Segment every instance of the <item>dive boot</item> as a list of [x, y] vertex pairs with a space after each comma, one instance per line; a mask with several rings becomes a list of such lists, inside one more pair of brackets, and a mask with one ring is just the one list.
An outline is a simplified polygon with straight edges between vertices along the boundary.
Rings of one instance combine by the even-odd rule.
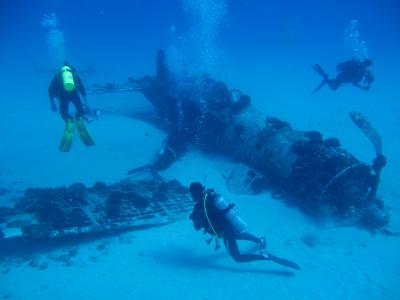
[[74, 120], [72, 119], [68, 119], [66, 122], [66, 124], [64, 132], [62, 137], [61, 142], [59, 146], [59, 150], [63, 152], [69, 152], [70, 149], [72, 144], [74, 132]]
[[86, 128], [84, 119], [83, 117], [79, 117], [77, 118], [76, 119], [76, 124], [78, 133], [83, 143], [87, 146], [91, 146], [95, 145], [95, 144], [89, 133]]

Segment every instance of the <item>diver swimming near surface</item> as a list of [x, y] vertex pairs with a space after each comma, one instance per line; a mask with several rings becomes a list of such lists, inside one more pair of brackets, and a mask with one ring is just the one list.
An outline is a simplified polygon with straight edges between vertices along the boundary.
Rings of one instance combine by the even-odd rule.
[[[78, 132], [81, 139], [86, 146], [93, 146], [95, 144], [88, 131], [85, 125], [85, 109], [81, 98], [83, 98], [86, 107], [86, 90], [80, 77], [72, 67], [66, 62], [65, 62], [61, 69], [55, 73], [49, 87], [49, 98], [52, 111], [57, 111], [58, 109], [55, 103], [55, 98], [59, 99], [59, 108], [61, 116], [66, 123], [66, 125], [60, 145], [59, 150], [63, 152], [68, 152], [72, 144], [75, 128], [75, 124]], [[75, 116], [72, 116], [69, 110], [70, 106], [71, 102], [75, 108], [76, 112]]]
[[[209, 245], [214, 238], [216, 242], [216, 250], [220, 247], [219, 243], [219, 239], [223, 239], [226, 248], [233, 259], [237, 262], [247, 262], [263, 260], [270, 260], [282, 265], [299, 270], [301, 269], [297, 264], [288, 260], [277, 257], [265, 250], [266, 246], [266, 241], [265, 237], [256, 237], [247, 231], [247, 225], [240, 217], [234, 209], [235, 205], [226, 203], [222, 196], [218, 194], [213, 190], [207, 189], [199, 182], [194, 182], [188, 187], [195, 204], [190, 218], [193, 222], [194, 228], [197, 230], [203, 229], [203, 233], [211, 235], [211, 238], [206, 241]], [[237, 240], [244, 240], [254, 242], [260, 249], [260, 254], [250, 253], [240, 253]]]
[[372, 66], [372, 62], [369, 58], [362, 61], [356, 59], [352, 59], [338, 64], [336, 67], [338, 73], [335, 79], [329, 79], [329, 75], [325, 72], [319, 64], [312, 65], [312, 67], [317, 73], [323, 77], [323, 79], [319, 86], [312, 91], [313, 94], [319, 90], [326, 84], [334, 91], [344, 84], [350, 83], [357, 87], [367, 91], [369, 90], [374, 80], [374, 77], [372, 73], [368, 68]]

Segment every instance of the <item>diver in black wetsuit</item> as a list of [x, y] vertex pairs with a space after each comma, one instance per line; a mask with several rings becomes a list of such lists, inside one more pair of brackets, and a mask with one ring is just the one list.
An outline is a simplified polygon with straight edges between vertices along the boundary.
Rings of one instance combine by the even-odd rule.
[[[211, 238], [207, 241], [208, 245], [215, 238], [216, 244], [215, 249], [219, 249], [219, 238], [223, 239], [226, 248], [234, 260], [239, 263], [243, 262], [262, 261], [269, 260], [284, 266], [299, 270], [301, 269], [299, 265], [292, 261], [278, 257], [265, 250], [266, 246], [266, 240], [264, 236], [259, 238], [247, 232], [247, 224], [239, 217], [234, 208], [234, 204], [227, 204], [221, 195], [217, 194], [214, 190], [206, 189], [200, 182], [194, 182], [190, 185], [189, 190], [194, 201], [194, 206], [193, 211], [190, 217], [196, 230], [203, 229], [203, 234], [210, 234]], [[237, 241], [242, 240], [250, 241], [256, 244], [261, 250], [259, 254], [249, 253], [240, 253]]]
[[[231, 109], [233, 113], [237, 113], [250, 104], [250, 98], [242, 95], [239, 101], [233, 102], [229, 97], [229, 91], [224, 83], [212, 80], [206, 75], [196, 78], [189, 78], [187, 82], [183, 82], [181, 86], [177, 87], [173, 76], [167, 68], [165, 54], [160, 50], [157, 56], [157, 74], [155, 78], [144, 78], [140, 84], [145, 85], [141, 92], [149, 99], [153, 99], [154, 103], [152, 103], [156, 109], [158, 114], [168, 125], [168, 135], [164, 144], [155, 161], [152, 163], [129, 170], [127, 174], [135, 174], [147, 170], [158, 172], [168, 169], [171, 165], [185, 154], [189, 143], [196, 143], [197, 135], [201, 129], [203, 136], [206, 134], [213, 136], [220, 134], [224, 128], [224, 123], [223, 119], [227, 117], [226, 113]], [[201, 89], [196, 85], [193, 84], [194, 80], [201, 83]]]
[[204, 229], [204, 233], [209, 233], [212, 237], [208, 242], [209, 244], [215, 236], [216, 240], [216, 249], [219, 249], [218, 239], [222, 238], [227, 249], [233, 259], [237, 262], [247, 262], [259, 260], [269, 260], [267, 254], [255, 254], [249, 253], [245, 254], [241, 254], [238, 247], [237, 240], [247, 240], [255, 243], [263, 250], [266, 246], [266, 241], [265, 237], [258, 238], [246, 231], [247, 225], [238, 215], [233, 208], [235, 204], [227, 204], [221, 196], [217, 194], [212, 190], [206, 190], [204, 186], [198, 182], [194, 182], [190, 186], [189, 190], [195, 203], [193, 211], [190, 217], [196, 230]]
[[[55, 98], [59, 99], [59, 108], [61, 116], [66, 123], [65, 129], [62, 138], [59, 148], [60, 151], [65, 152], [69, 152], [72, 144], [75, 130], [75, 125], [81, 139], [86, 146], [91, 146], [96, 145], [87, 130], [85, 123], [85, 111], [81, 99], [82, 97], [86, 105], [86, 91], [81, 79], [75, 70], [66, 62], [58, 72], [56, 72], [49, 86], [48, 93], [52, 111], [57, 111], [57, 107], [55, 103]], [[71, 102], [74, 105], [76, 112], [73, 116], [69, 111], [69, 106]]]
[[315, 71], [323, 77], [321, 84], [313, 90], [313, 93], [319, 90], [326, 84], [333, 90], [337, 90], [340, 86], [347, 83], [351, 83], [355, 86], [362, 89], [368, 91], [374, 79], [372, 72], [368, 68], [373, 65], [371, 59], [366, 59], [362, 61], [354, 59], [352, 60], [346, 61], [338, 64], [336, 67], [338, 74], [335, 79], [329, 79], [328, 75], [322, 68], [319, 64], [312, 66]]
[[[57, 111], [57, 107], [55, 103], [55, 98], [59, 99], [59, 108], [61, 116], [65, 121], [70, 117], [68, 112], [69, 108], [69, 103], [72, 103], [75, 107], [77, 113], [76, 117], [83, 117], [85, 113], [81, 98], [83, 98], [86, 105], [86, 90], [84, 86], [80, 77], [74, 69], [66, 63], [65, 63], [61, 70], [55, 74], [50, 84], [48, 93], [52, 111]], [[63, 74], [68, 71], [72, 76], [72, 81], [73, 83], [71, 88], [68, 88], [68, 84], [64, 84]]]

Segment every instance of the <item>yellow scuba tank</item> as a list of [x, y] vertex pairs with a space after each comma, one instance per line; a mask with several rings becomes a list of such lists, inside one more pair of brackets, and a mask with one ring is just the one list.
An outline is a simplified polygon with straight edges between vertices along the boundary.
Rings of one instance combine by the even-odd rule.
[[72, 69], [68, 66], [64, 66], [61, 68], [61, 72], [64, 89], [67, 91], [73, 91], [75, 88], [75, 84], [72, 72]]

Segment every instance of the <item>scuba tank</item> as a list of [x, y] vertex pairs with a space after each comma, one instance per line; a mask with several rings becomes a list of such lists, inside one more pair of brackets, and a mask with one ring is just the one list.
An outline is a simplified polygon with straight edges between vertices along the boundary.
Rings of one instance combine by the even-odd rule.
[[[247, 225], [244, 220], [240, 217], [234, 208], [232, 207], [225, 213], [225, 217], [233, 227], [237, 233], [240, 233], [246, 230], [247, 226]], [[218, 210], [221, 211], [225, 210], [229, 205], [224, 199], [221, 195], [216, 195], [214, 202], [215, 205]]]
[[63, 66], [61, 69], [61, 73], [63, 85], [65, 90], [71, 92], [69, 91], [73, 91], [75, 88], [75, 84], [72, 72], [72, 69], [68, 66]]

